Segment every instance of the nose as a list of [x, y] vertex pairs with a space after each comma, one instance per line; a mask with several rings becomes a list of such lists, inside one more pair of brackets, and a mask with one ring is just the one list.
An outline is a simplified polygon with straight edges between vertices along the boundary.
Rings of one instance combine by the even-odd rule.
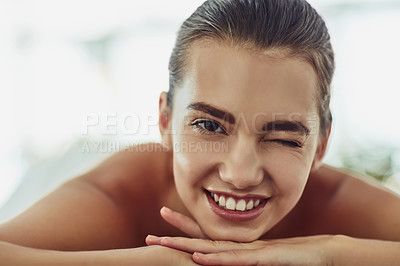
[[257, 149], [254, 144], [251, 140], [246, 140], [243, 138], [238, 137], [236, 141], [230, 145], [228, 152], [225, 157], [219, 168], [219, 174], [221, 179], [225, 182], [232, 184], [235, 188], [240, 189], [244, 189], [249, 187], [253, 187], [258, 185], [264, 180], [264, 175], [257, 152]]

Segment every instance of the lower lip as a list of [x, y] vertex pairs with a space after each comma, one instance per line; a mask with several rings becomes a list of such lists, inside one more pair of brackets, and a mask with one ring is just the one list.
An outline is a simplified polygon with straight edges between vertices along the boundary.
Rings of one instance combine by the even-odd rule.
[[258, 217], [263, 212], [264, 208], [268, 201], [268, 199], [261, 202], [259, 206], [251, 210], [247, 211], [237, 211], [225, 209], [224, 208], [219, 206], [211, 197], [211, 195], [207, 192], [205, 192], [208, 202], [213, 212], [215, 213], [222, 218], [223, 218], [230, 221], [239, 222], [247, 221], [252, 220]]

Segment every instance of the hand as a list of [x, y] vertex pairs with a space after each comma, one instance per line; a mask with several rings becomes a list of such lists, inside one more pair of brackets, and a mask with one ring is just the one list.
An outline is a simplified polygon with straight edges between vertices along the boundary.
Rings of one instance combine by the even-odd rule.
[[217, 241], [201, 239], [193, 239], [182, 237], [164, 237], [148, 236], [145, 241], [150, 245], [161, 245], [190, 253], [194, 253], [192, 257], [195, 262], [204, 265], [329, 265], [333, 264], [330, 256], [328, 252], [330, 248], [334, 236], [326, 235], [320, 235], [318, 236], [313, 236], [271, 240], [259, 240], [248, 243], [240, 243], [228, 241]]
[[163, 219], [183, 232], [190, 236], [194, 238], [206, 239], [208, 238], [204, 232], [201, 229], [197, 222], [190, 218], [180, 213], [174, 211], [166, 207], [162, 207], [164, 208], [161, 208], [160, 213], [163, 218]]
[[[192, 254], [186, 252], [171, 248], [163, 246], [155, 246], [157, 245], [152, 246], [144, 247], [133, 249], [136, 253], [136, 256], [141, 256], [142, 260], [133, 264], [137, 264], [150, 266], [155, 265], [153, 266], [165, 265], [178, 266], [197, 265], [192, 258]], [[130, 249], [126, 250], [122, 250], [129, 253]], [[121, 263], [122, 260], [118, 261]]]
[[305, 265], [328, 265], [331, 261], [331, 256], [328, 252], [335, 236], [325, 235], [293, 238], [272, 240], [259, 240], [249, 243], [240, 243], [229, 241], [218, 241], [206, 240], [207, 237], [196, 222], [192, 219], [165, 207], [163, 207], [160, 212], [162, 217], [168, 222], [190, 236], [194, 237], [194, 239], [179, 237], [164, 237], [148, 236], [145, 242], [149, 245], [160, 245], [188, 252], [193, 254], [193, 260], [198, 263], [204, 265]]

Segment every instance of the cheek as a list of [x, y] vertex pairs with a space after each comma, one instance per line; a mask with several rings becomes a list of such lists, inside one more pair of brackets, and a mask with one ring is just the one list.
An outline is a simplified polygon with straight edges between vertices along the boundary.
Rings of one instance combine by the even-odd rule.
[[279, 154], [275, 154], [275, 156], [264, 157], [264, 164], [268, 170], [268, 174], [273, 181], [277, 194], [282, 204], [289, 205], [294, 205], [298, 201], [302, 194], [307, 181], [312, 163], [313, 153], [311, 151], [301, 154]]
[[[201, 164], [202, 166], [201, 159], [197, 154], [185, 151], [180, 151], [183, 149], [187, 149], [181, 146], [182, 142], [174, 145], [174, 157], [173, 161], [174, 165], [174, 174], [176, 183], [181, 183], [194, 184], [198, 183], [199, 179], [199, 174], [198, 174], [201, 169]], [[199, 163], [195, 163], [195, 161], [200, 161]]]
[[300, 197], [303, 191], [308, 178], [308, 172], [306, 168], [296, 167], [295, 165], [291, 165], [284, 168], [277, 170], [276, 176], [280, 177], [274, 181], [277, 188], [279, 196], [287, 199], [291, 201], [297, 201]]
[[191, 193], [191, 197], [196, 196], [192, 189], [197, 189], [202, 192], [201, 188], [204, 180], [205, 180], [215, 171], [216, 159], [214, 154], [210, 149], [212, 150], [211, 143], [202, 142], [194, 139], [188, 135], [183, 135], [175, 137], [173, 145], [174, 155], [173, 162], [175, 182], [179, 193], [183, 196], [187, 194]]
[[216, 168], [218, 160], [218, 156], [225, 146], [219, 142], [202, 140], [202, 136], [195, 135], [192, 128], [188, 126], [185, 126], [185, 122], [180, 124], [175, 126], [177, 134], [173, 135], [173, 149], [174, 157], [173, 161], [174, 165], [174, 173], [177, 183], [180, 183], [182, 178], [185, 179], [185, 183], [194, 185], [198, 185], [200, 181], [211, 174]]
[[185, 146], [184, 142], [175, 143], [173, 163], [174, 178], [177, 191], [180, 198], [193, 217], [200, 217], [195, 214], [202, 210], [197, 210], [192, 207], [201, 203], [204, 198], [204, 185], [213, 173], [213, 163], [215, 159], [207, 153], [202, 151], [194, 151], [189, 149], [196, 149], [195, 146]]

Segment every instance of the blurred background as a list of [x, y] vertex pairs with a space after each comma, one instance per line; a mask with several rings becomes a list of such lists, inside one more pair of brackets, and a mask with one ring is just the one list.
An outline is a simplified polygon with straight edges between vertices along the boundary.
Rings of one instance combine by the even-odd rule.
[[[203, 1], [199, 0], [157, 0], [149, 1], [127, 0], [0, 0], [0, 184], [0, 222], [7, 220], [25, 209], [38, 199], [66, 180], [85, 172], [113, 153], [135, 143], [159, 140], [157, 121], [159, 92], [168, 89], [168, 61], [178, 27]], [[377, 180], [389, 188], [400, 193], [400, 109], [398, 100], [400, 96], [399, 74], [400, 50], [400, 0], [309, 0], [324, 17], [330, 30], [337, 59], [337, 69], [333, 85], [332, 109], [334, 116], [333, 132], [328, 154], [325, 160], [327, 164], [352, 170]]]

